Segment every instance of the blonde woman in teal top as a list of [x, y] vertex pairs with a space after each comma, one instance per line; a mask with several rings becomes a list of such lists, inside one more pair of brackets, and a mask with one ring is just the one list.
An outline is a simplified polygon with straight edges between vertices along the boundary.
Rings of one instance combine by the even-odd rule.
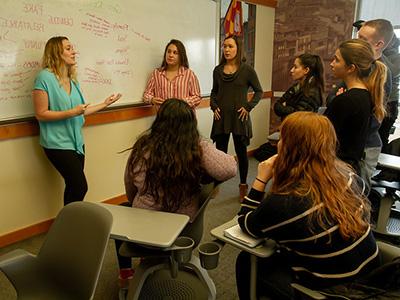
[[84, 142], [82, 134], [82, 127], [84, 123], [84, 116], [94, 113], [105, 108], [119, 99], [122, 94], [115, 94], [108, 97], [101, 103], [94, 105], [86, 104], [76, 77], [76, 63], [75, 58], [76, 52], [67, 37], [58, 36], [48, 40], [45, 47], [43, 58], [43, 68], [36, 77], [32, 94], [36, 117], [39, 122], [40, 130], [40, 143], [47, 157], [65, 180], [64, 205], [74, 201], [82, 201], [87, 191], [87, 184], [84, 172]]

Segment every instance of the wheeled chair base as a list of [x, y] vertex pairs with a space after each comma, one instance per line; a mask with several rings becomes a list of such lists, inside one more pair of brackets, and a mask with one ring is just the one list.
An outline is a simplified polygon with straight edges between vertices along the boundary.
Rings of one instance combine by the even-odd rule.
[[193, 255], [189, 262], [180, 264], [179, 269], [174, 279], [172, 275], [170, 263], [165, 259], [151, 258], [147, 258], [143, 260], [135, 271], [134, 276], [129, 285], [128, 291], [120, 290], [119, 297], [120, 300], [168, 299], [189, 299], [214, 300], [216, 297], [216, 289], [212, 280], [209, 276], [206, 270], [201, 267], [199, 258]]

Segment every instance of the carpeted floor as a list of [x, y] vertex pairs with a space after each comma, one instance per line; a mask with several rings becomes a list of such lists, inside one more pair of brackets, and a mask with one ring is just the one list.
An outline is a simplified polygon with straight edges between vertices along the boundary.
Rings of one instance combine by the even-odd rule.
[[[238, 211], [240, 205], [238, 199], [239, 190], [238, 188], [239, 180], [237, 175], [236, 177], [226, 182], [221, 185], [219, 194], [211, 201], [206, 209], [205, 218], [205, 226], [204, 230], [203, 241], [208, 241], [213, 239], [209, 233], [211, 229], [233, 218]], [[217, 299], [222, 300], [228, 300], [237, 299], [235, 276], [235, 263], [236, 257], [239, 252], [236, 248], [227, 245], [221, 250], [219, 265], [215, 270], [208, 271], [215, 283], [217, 291]], [[97, 287], [94, 300], [118, 300], [118, 291], [117, 278], [118, 274], [115, 250], [113, 240], [110, 240]], [[8, 252], [14, 249], [21, 248], [36, 254], [44, 239], [44, 234], [10, 246], [6, 247], [0, 249], [0, 255]], [[16, 293], [4, 274], [0, 273], [0, 299], [5, 300], [16, 299]], [[248, 182], [250, 186], [255, 176], [257, 168], [257, 161], [254, 159], [250, 159]], [[193, 252], [197, 255], [197, 249]]]

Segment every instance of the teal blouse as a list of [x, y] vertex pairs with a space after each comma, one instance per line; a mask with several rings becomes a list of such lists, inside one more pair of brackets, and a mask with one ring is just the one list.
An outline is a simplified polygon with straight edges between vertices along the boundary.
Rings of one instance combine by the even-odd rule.
[[[44, 147], [50, 149], [73, 150], [81, 154], [84, 154], [83, 143], [82, 127], [84, 123], [84, 116], [82, 115], [77, 116], [61, 120], [53, 121], [39, 121], [40, 129], [40, 144]], [[82, 94], [78, 83], [71, 81], [71, 92], [69, 96], [57, 79], [55, 75], [47, 69], [44, 69], [40, 71], [35, 80], [34, 87], [35, 90], [43, 90], [48, 94], [49, 110], [56, 111], [63, 111], [71, 109], [76, 106], [85, 103], [84, 98]]]

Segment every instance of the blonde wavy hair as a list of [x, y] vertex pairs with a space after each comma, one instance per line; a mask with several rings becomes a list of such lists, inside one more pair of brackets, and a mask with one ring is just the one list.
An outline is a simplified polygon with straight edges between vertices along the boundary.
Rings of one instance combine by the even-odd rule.
[[350, 174], [354, 172], [351, 167], [340, 160], [336, 156], [337, 139], [334, 128], [327, 117], [311, 112], [296, 112], [286, 117], [281, 126], [281, 138], [278, 150], [278, 156], [275, 163], [271, 193], [290, 195], [310, 198], [313, 206], [324, 204], [323, 208], [316, 213], [309, 216], [309, 223], [312, 229], [317, 224], [324, 228], [331, 224], [338, 224], [341, 236], [346, 239], [357, 238], [363, 234], [369, 225], [370, 206], [368, 201], [359, 188], [354, 188], [355, 184], [349, 185]]
[[373, 112], [378, 121], [382, 121], [386, 113], [384, 102], [384, 86], [386, 79], [386, 66], [381, 62], [374, 59], [374, 52], [369, 43], [361, 39], [353, 39], [340, 43], [339, 50], [347, 66], [353, 65], [356, 67], [358, 76], [364, 83], [371, 94], [373, 102]]
[[[49, 39], [46, 43], [42, 61], [42, 67], [48, 69], [55, 74], [56, 77], [59, 81], [61, 77], [61, 69], [64, 63], [64, 62], [61, 56], [64, 50], [63, 45], [63, 40], [68, 40], [68, 38], [63, 36], [57, 36]], [[76, 68], [77, 67], [73, 66], [68, 68], [68, 77], [75, 82], [77, 82]]]

